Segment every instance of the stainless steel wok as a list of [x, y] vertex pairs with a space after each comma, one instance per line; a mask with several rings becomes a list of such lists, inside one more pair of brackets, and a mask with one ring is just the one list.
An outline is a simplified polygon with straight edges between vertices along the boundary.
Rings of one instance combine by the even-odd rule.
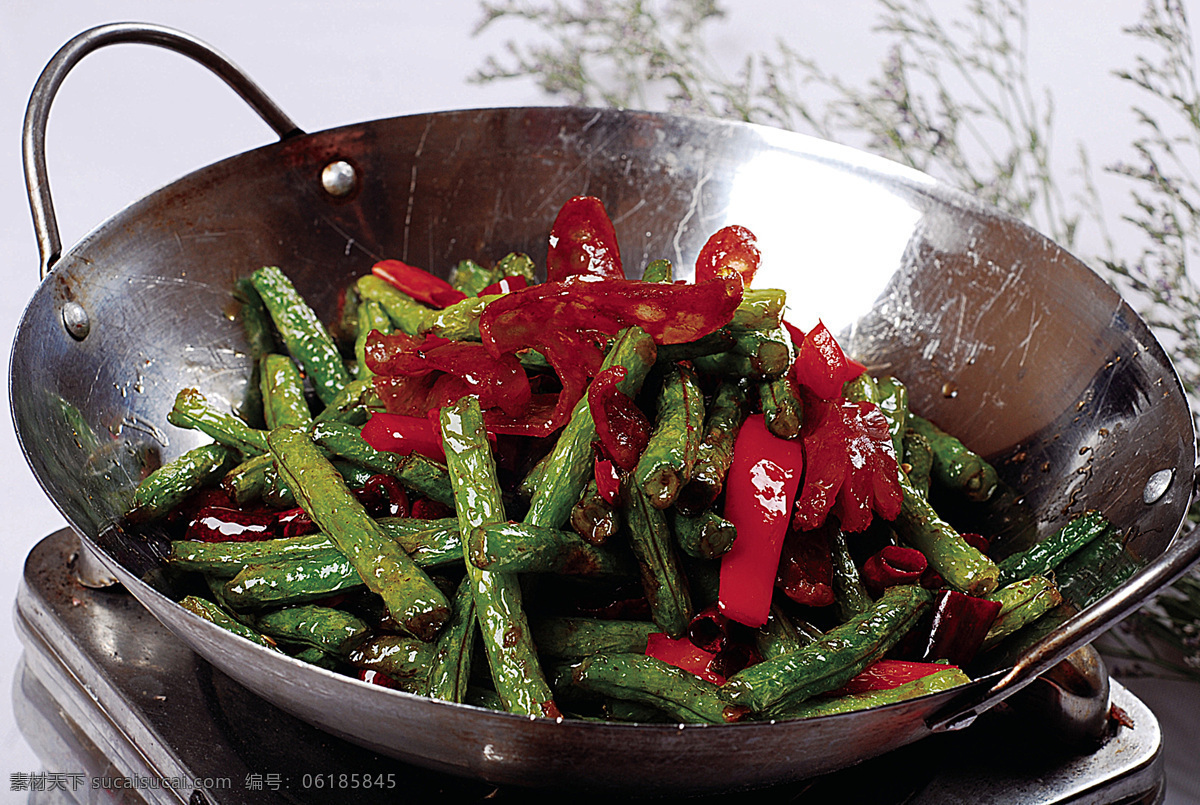
[[[11, 400], [19, 442], [42, 487], [111, 573], [193, 649], [252, 691], [319, 727], [381, 752], [441, 770], [526, 785], [593, 785], [653, 791], [702, 791], [781, 782], [841, 767], [969, 721], [1092, 639], [1186, 569], [1200, 551], [1200, 536], [1180, 530], [1196, 477], [1193, 426], [1181, 385], [1160, 344], [1117, 294], [1079, 261], [1028, 227], [912, 170], [819, 140], [752, 125], [633, 112], [568, 108], [491, 109], [396, 117], [305, 135], [226, 59], [184, 34], [148, 25], [112, 25], [84, 32], [55, 55], [33, 91], [25, 128], [26, 171], [45, 278], [24, 314], [11, 355]], [[694, 726], [611, 725], [526, 718], [429, 700], [360, 683], [249, 644], [177, 607], [161, 567], [165, 536], [124, 526], [120, 518], [143, 467], [192, 449], [204, 437], [165, 424], [174, 394], [187, 385], [230, 405], [241, 399], [249, 369], [240, 326], [228, 316], [232, 281], [267, 263], [283, 267], [322, 316], [331, 317], [338, 290], [380, 258], [397, 257], [442, 273], [463, 257], [487, 262], [514, 250], [544, 259], [548, 229], [562, 200], [581, 192], [601, 196], [614, 221], [628, 266], [665, 256], [686, 272], [708, 234], [729, 222], [747, 225], [758, 235], [766, 263], [757, 284], [787, 289], [794, 323], [806, 327], [821, 315], [860, 360], [905, 379], [914, 407], [992, 458], [1009, 490], [1003, 507], [985, 514], [1005, 551], [1025, 546], [1086, 509], [1098, 509], [1120, 527], [1126, 541], [1087, 590], [1074, 592], [1040, 636], [969, 687], [895, 706], [803, 722]], [[43, 153], [44, 130], [52, 97], [64, 76], [83, 55], [101, 46], [132, 40], [183, 51], [227, 80], [281, 136], [279, 142], [206, 167], [133, 204], [60, 256]]]

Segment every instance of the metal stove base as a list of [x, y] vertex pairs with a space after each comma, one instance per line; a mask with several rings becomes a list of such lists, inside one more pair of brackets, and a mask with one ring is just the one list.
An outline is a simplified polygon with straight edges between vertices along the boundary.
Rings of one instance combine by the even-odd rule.
[[[97, 590], [78, 585], [69, 569], [79, 543], [68, 529], [44, 538], [29, 555], [16, 604], [16, 624], [25, 650], [14, 687], [14, 707], [20, 729], [44, 763], [45, 775], [30, 782], [55, 789], [29, 792], [29, 801], [38, 805], [132, 803], [322, 803], [528, 801], [529, 792], [435, 773], [373, 753], [326, 734], [264, 702], [196, 656], [130, 596], [116, 588]], [[1158, 721], [1144, 704], [1115, 681], [1111, 683], [1111, 700], [1133, 719], [1134, 728], [1122, 728], [1101, 748], [1083, 757], [1061, 757], [1037, 730], [997, 715], [959, 733], [939, 735], [826, 777], [753, 793], [756, 803], [893, 802], [913, 805], [1003, 803], [1046, 805], [1053, 803], [1160, 803], [1166, 795]], [[745, 792], [696, 799], [713, 803], [745, 800]], [[575, 802], [588, 799], [588, 791], [561, 792]]]

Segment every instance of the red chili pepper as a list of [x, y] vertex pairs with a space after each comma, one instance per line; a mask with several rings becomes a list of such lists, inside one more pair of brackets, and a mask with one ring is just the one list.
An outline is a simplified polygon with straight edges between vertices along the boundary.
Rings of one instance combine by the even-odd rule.
[[524, 276], [518, 275], [512, 275], [504, 277], [480, 291], [478, 295], [483, 296], [498, 294], [505, 294], [510, 292], [528, 287], [528, 281]]
[[794, 499], [804, 466], [803, 448], [798, 441], [780, 439], [769, 432], [760, 413], [748, 417], [740, 429], [735, 441], [733, 459], [727, 475], [724, 515], [736, 526], [737, 535], [731, 548], [721, 559], [719, 604], [722, 612], [734, 621], [755, 627], [763, 625], [767, 619], [782, 547]]
[[354, 494], [368, 510], [372, 517], [408, 517], [410, 508], [408, 496], [403, 486], [391, 475], [377, 474], [370, 477], [360, 490], [354, 490]]
[[372, 379], [373, 386], [388, 413], [418, 417], [425, 416], [430, 409], [429, 397], [437, 378], [432, 373], [423, 375], [399, 375], [393, 376], [376, 374]]
[[1001, 609], [1001, 603], [969, 596], [957, 591], [945, 589], [937, 594], [934, 603], [932, 622], [921, 659], [927, 661], [945, 658], [956, 665], [965, 665], [973, 659]]
[[718, 653], [729, 641], [732, 627], [732, 623], [728, 617], [721, 612], [718, 605], [710, 605], [694, 615], [689, 623], [687, 631], [687, 638], [697, 647], [707, 652]]
[[276, 514], [270, 511], [255, 512], [221, 506], [209, 506], [200, 509], [188, 525], [183, 539], [211, 542], [254, 541], [273, 537]]
[[593, 196], [577, 196], [568, 200], [560, 209], [550, 231], [547, 259], [547, 280], [559, 281], [575, 275], [591, 276], [612, 279], [625, 279], [615, 229], [601, 201]]
[[680, 668], [716, 685], [724, 685], [725, 677], [714, 672], [709, 668], [716, 655], [699, 648], [686, 638], [673, 639], [664, 633], [651, 633], [648, 639], [645, 654], [675, 667]]
[[874, 690], [887, 690], [944, 670], [956, 667], [945, 663], [934, 663], [887, 659], [878, 661], [848, 681], [845, 685], [828, 695], [833, 696], [844, 696]]
[[389, 259], [378, 262], [372, 266], [372, 273], [417, 300], [438, 308], [444, 308], [467, 297], [464, 293], [456, 289], [444, 280], [423, 269], [409, 265], [399, 260]]
[[798, 530], [809, 530], [819, 527], [830, 512], [838, 517], [842, 528], [848, 532], [861, 532], [871, 524], [873, 510], [886, 520], [893, 520], [898, 515], [902, 498], [898, 478], [898, 467], [886, 419], [873, 403], [841, 400], [823, 401], [805, 394], [805, 420], [802, 438], [807, 465], [803, 486], [796, 504], [793, 522]]
[[730, 225], [719, 230], [710, 237], [701, 249], [696, 261], [695, 277], [697, 282], [720, 277], [739, 276], [748, 288], [761, 264], [761, 255], [755, 235], [745, 227], [737, 225]]
[[832, 585], [832, 559], [827, 532], [823, 528], [809, 531], [789, 530], [785, 538], [775, 584], [792, 600], [805, 606], [822, 607], [834, 604], [835, 597]]
[[419, 498], [411, 503], [411, 517], [419, 519], [433, 520], [453, 516], [455, 510], [442, 503], [426, 498]]
[[641, 455], [649, 441], [652, 427], [647, 417], [633, 401], [619, 389], [618, 385], [627, 376], [627, 369], [622, 366], [613, 366], [595, 376], [588, 388], [587, 395], [598, 438], [604, 454], [622, 469], [628, 472], [635, 468]]
[[383, 687], [395, 689], [399, 689], [400, 686], [393, 678], [382, 672], [371, 669], [359, 669], [357, 673], [357, 678], [362, 681]]
[[860, 574], [865, 586], [873, 597], [878, 597], [885, 588], [900, 584], [916, 584], [929, 566], [926, 557], [918, 549], [888, 545], [864, 561]]
[[280, 537], [294, 537], [316, 532], [319, 528], [303, 508], [297, 507], [279, 513], [276, 520], [276, 531]]
[[865, 367], [846, 356], [832, 335], [822, 322], [818, 323], [802, 340], [797, 340], [798, 329], [787, 325], [797, 349], [797, 354], [792, 368], [796, 381], [807, 388], [818, 397], [824, 400], [833, 400], [841, 397], [843, 385], [865, 372]]
[[443, 463], [446, 461], [442, 444], [440, 428], [435, 428], [428, 417], [422, 417], [381, 412], [374, 412], [362, 428], [361, 433], [364, 440], [375, 449], [405, 455], [414, 452]]
[[595, 461], [594, 474], [597, 484], [597, 490], [603, 500], [607, 503], [612, 504], [616, 502], [620, 493], [621, 480], [616, 468], [611, 460], [597, 458]]

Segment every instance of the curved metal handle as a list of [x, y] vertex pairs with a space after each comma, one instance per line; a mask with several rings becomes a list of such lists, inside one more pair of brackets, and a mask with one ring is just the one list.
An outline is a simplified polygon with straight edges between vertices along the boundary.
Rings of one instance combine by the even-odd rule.
[[23, 130], [23, 161], [27, 188], [40, 257], [40, 276], [44, 279], [61, 254], [61, 242], [50, 191], [45, 159], [45, 130], [51, 104], [62, 82], [71, 69], [87, 54], [100, 48], [117, 43], [134, 43], [154, 45], [179, 53], [208, 68], [228, 85], [283, 139], [304, 133], [239, 67], [202, 41], [171, 28], [141, 23], [115, 23], [94, 27], [78, 35], [65, 44], [48, 63], [36, 82], [27, 107]]
[[[1151, 594], [1175, 582], [1200, 558], [1200, 526], [1193, 525], [1177, 534], [1165, 551], [1130, 579], [1118, 594], [1110, 594], [1081, 612], [1076, 623], [1070, 627], [1050, 634], [1035, 645], [1006, 673], [990, 687], [966, 701], [955, 700], [943, 711], [932, 716], [927, 723], [932, 731], [953, 730], [969, 726], [976, 717], [1023, 687], [1079, 649], [1090, 643], [1110, 628], [1143, 605]], [[1196, 467], [1192, 477], [1192, 499], [1195, 498], [1200, 480], [1200, 467]]]

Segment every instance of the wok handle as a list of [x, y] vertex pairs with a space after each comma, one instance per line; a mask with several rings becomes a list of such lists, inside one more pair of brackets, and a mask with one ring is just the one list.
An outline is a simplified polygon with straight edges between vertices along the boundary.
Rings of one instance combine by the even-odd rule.
[[239, 67], [203, 41], [170, 28], [144, 23], [115, 23], [94, 27], [75, 36], [58, 51], [43, 70], [34, 87], [27, 107], [23, 130], [23, 162], [27, 188], [40, 257], [40, 276], [44, 279], [61, 254], [61, 241], [52, 202], [45, 160], [45, 131], [51, 104], [62, 82], [71, 69], [86, 55], [100, 48], [116, 43], [133, 43], [155, 45], [184, 55], [207, 68], [223, 80], [283, 139], [304, 133]]
[[[1109, 595], [1085, 609], [1070, 628], [1051, 633], [1036, 644], [1006, 673], [990, 687], [978, 692], [973, 691], [964, 699], [953, 700], [942, 711], [935, 713], [927, 720], [927, 727], [936, 732], [955, 730], [969, 726], [976, 717], [1032, 682], [1072, 654], [1087, 645], [1143, 605], [1153, 593], [1175, 582], [1200, 558], [1200, 526], [1193, 525], [1179, 532], [1165, 551], [1130, 579], [1120, 590]], [[1191, 495], [1194, 500], [1200, 481], [1200, 467], [1193, 469]]]

